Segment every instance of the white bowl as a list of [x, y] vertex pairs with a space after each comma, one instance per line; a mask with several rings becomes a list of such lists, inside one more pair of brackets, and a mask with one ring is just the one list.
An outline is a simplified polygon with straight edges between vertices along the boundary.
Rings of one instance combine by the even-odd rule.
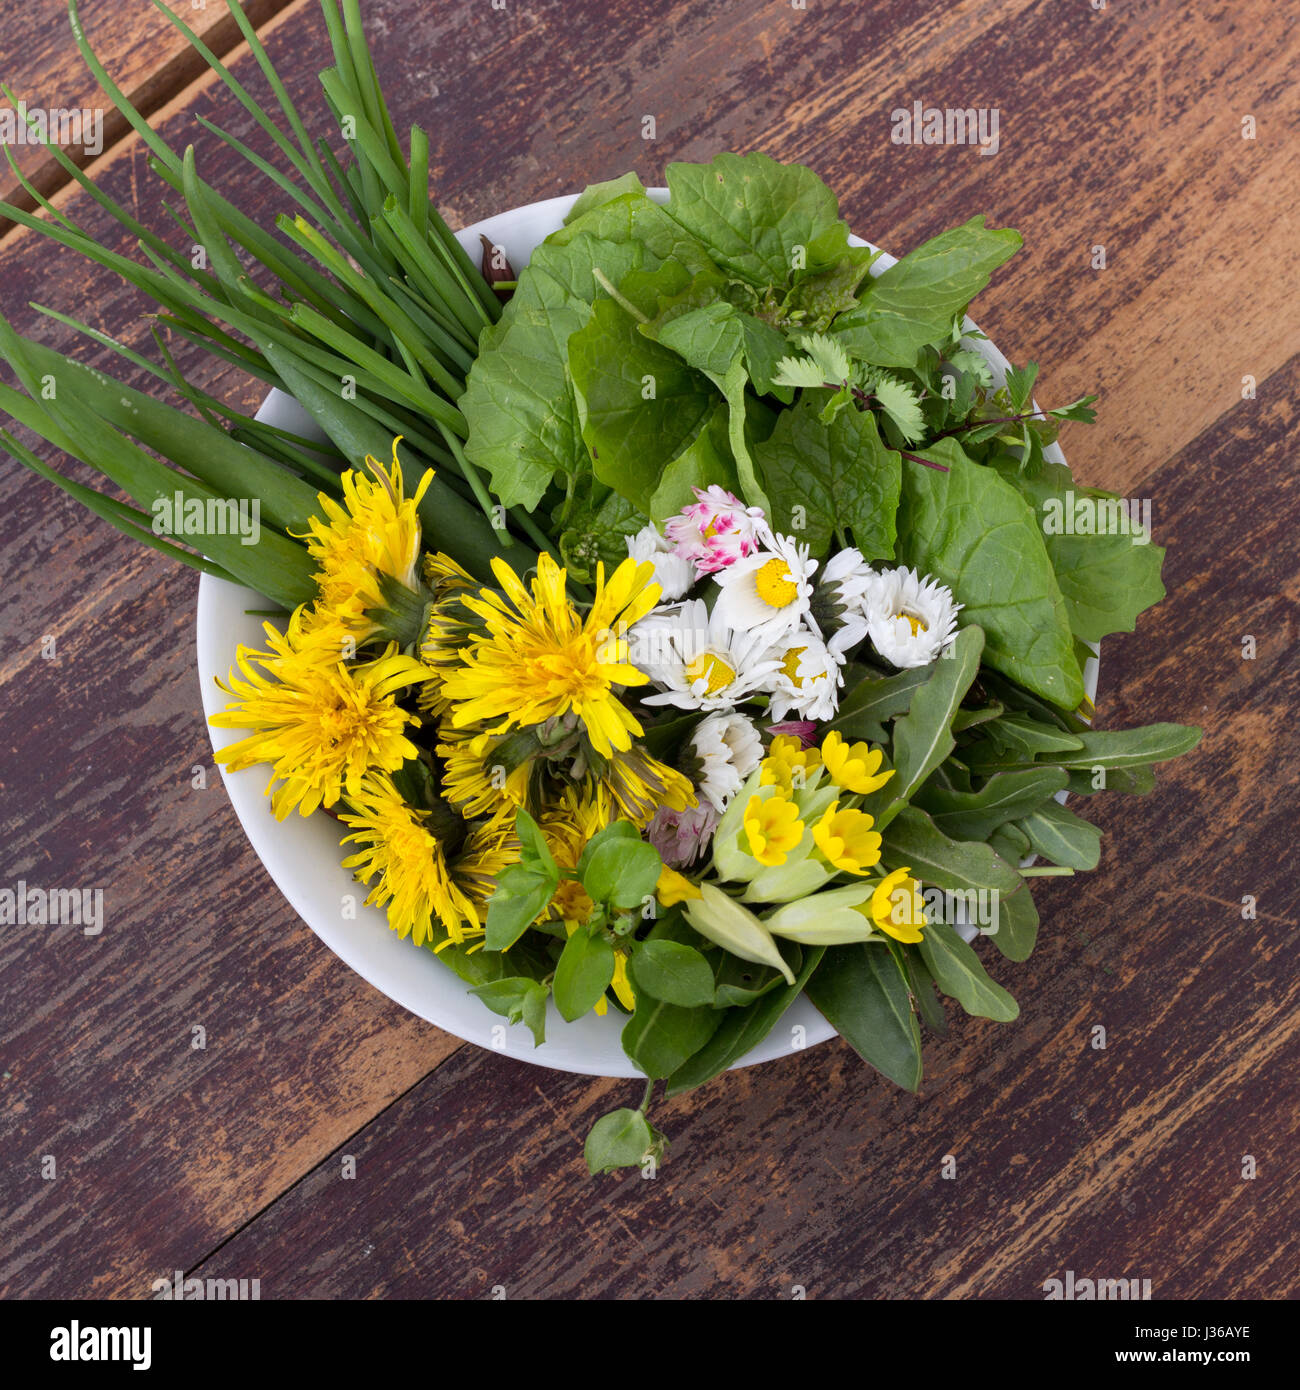
[[[545, 1044], [534, 1049], [530, 1033], [521, 1026], [508, 1027], [467, 992], [468, 986], [426, 949], [418, 948], [389, 930], [383, 911], [362, 905], [367, 891], [342, 868], [338, 823], [323, 813], [276, 822], [265, 795], [268, 771], [261, 767], [233, 773], [221, 769], [225, 785], [247, 837], [278, 888], [315, 934], [370, 984], [419, 1017], [467, 1041], [552, 1068], [589, 1075], [635, 1077], [640, 1075], [622, 1051], [619, 1038], [624, 1017], [612, 1011], [604, 1019], [591, 1015], [572, 1023], [563, 1021], [553, 1005], [548, 1006]], [[271, 606], [253, 591], [204, 575], [200, 582], [197, 619], [197, 655], [205, 716], [224, 708], [225, 698], [214, 682], [230, 671], [238, 644], [263, 645], [262, 619], [247, 612]], [[480, 233], [504, 248], [515, 270], [523, 269], [534, 247], [560, 226], [576, 194], [545, 200], [489, 218], [457, 233], [459, 241], [477, 259]], [[774, 1031], [735, 1066], [747, 1066], [789, 1055], [796, 1045], [809, 1046], [832, 1038], [836, 1032], [805, 996], [797, 1000]], [[320, 433], [294, 399], [273, 390], [257, 417], [309, 436]], [[984, 354], [1000, 384], [1009, 362], [987, 339], [973, 339], [964, 344]], [[241, 731], [208, 727], [215, 750], [240, 739]], [[1084, 672], [1089, 696], [1096, 696], [1096, 659]], [[871, 268], [877, 275], [896, 260], [884, 253]], [[665, 202], [668, 190], [654, 189], [651, 195]], [[1064, 461], [1054, 445], [1047, 457]], [[962, 931], [973, 938], [974, 926]]]

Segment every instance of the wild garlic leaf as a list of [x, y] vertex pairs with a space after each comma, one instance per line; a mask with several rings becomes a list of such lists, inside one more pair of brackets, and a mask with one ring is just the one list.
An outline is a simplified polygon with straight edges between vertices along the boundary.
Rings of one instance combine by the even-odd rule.
[[831, 331], [851, 354], [877, 366], [910, 367], [923, 347], [950, 338], [969, 301], [987, 285], [990, 274], [1020, 248], [1023, 239], [1013, 229], [987, 229], [981, 215], [922, 244], [869, 283], [862, 290], [858, 307], [837, 318]]
[[1047, 552], [1038, 517], [1018, 489], [995, 470], [972, 462], [952, 439], [946, 439], [919, 452], [948, 468], [946, 473], [909, 461], [905, 464], [898, 520], [898, 550], [902, 561], [946, 584], [964, 607], [960, 621], [981, 625], [986, 635], [984, 662], [1065, 710], [1076, 708], [1083, 696], [1082, 676], [1074, 653], [1068, 611]]

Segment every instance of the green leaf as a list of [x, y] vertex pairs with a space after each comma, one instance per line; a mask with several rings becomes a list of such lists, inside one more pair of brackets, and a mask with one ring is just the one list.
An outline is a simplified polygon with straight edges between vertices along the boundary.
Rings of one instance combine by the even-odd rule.
[[672, 163], [667, 166], [667, 180], [671, 193], [667, 213], [707, 246], [717, 264], [757, 287], [782, 286], [790, 281], [798, 247], [809, 248], [821, 237], [838, 232], [839, 245], [845, 246], [847, 229], [840, 223], [836, 196], [811, 170], [799, 165], [783, 165], [761, 152], [742, 156], [722, 152], [709, 164]]
[[643, 995], [687, 1008], [713, 1004], [715, 988], [713, 970], [701, 952], [685, 944], [666, 940], [648, 940], [641, 944], [632, 957], [630, 967], [634, 989], [639, 999]]
[[1090, 526], [1097, 508], [1119, 506], [1114, 494], [1076, 487], [1066, 465], [1045, 463], [1035, 475], [1022, 474], [1018, 462], [1001, 454], [990, 465], [1022, 493], [1038, 515], [1045, 542], [1067, 610], [1072, 631], [1084, 641], [1097, 642], [1109, 634], [1134, 631], [1139, 614], [1166, 596], [1161, 574], [1164, 553], [1139, 526], [1124, 531], [1113, 528], [1105, 534], [1075, 533], [1080, 505]]
[[521, 843], [521, 863], [537, 869], [546, 876], [558, 876], [558, 867], [543, 833], [531, 815], [521, 807], [516, 813], [515, 822], [517, 835]]
[[638, 908], [653, 895], [663, 864], [658, 851], [651, 845], [637, 838], [622, 836], [603, 842], [593, 851], [582, 872], [583, 885], [592, 900], [622, 911]]
[[729, 407], [720, 401], [693, 440], [666, 466], [651, 501], [650, 518], [660, 524], [695, 501], [694, 488], [706, 489], [715, 483], [734, 494], [739, 494], [740, 484], [728, 443], [729, 423]]
[[640, 840], [640, 832], [630, 820], [621, 819], [613, 822], [594, 835], [585, 845], [577, 862], [576, 869], [579, 879], [584, 876], [593, 856], [600, 847], [608, 843], [621, 840]]
[[972, 298], [986, 286], [991, 272], [1006, 261], [1023, 244], [1020, 235], [1011, 229], [987, 230], [981, 215], [922, 244], [870, 282], [862, 289], [857, 307], [840, 316], [833, 325], [833, 335], [855, 356], [871, 364], [889, 367], [910, 367], [924, 345], [941, 343], [950, 336], [954, 320], [959, 318]]
[[1045, 767], [998, 774], [990, 778], [976, 791], [965, 792], [942, 787], [933, 780], [925, 785], [914, 799], [914, 804], [931, 814], [935, 827], [954, 839], [984, 841], [1000, 826], [1030, 813], [1066, 786], [1069, 776], [1060, 768]]
[[533, 1034], [536, 1047], [545, 1041], [545, 1010], [548, 988], [537, 980], [527, 977], [506, 977], [482, 985], [468, 992], [481, 1000], [494, 1013], [504, 1017], [512, 1024], [523, 1022]]
[[794, 942], [781, 942], [781, 952], [796, 979], [792, 985], [782, 984], [746, 1007], [712, 1011], [720, 1024], [705, 1042], [668, 1077], [666, 1093], [672, 1096], [704, 1083], [747, 1055], [765, 1038], [807, 985], [823, 958], [824, 947], [800, 947]]
[[597, 1121], [588, 1135], [584, 1148], [584, 1156], [591, 1175], [606, 1173], [621, 1167], [637, 1167], [651, 1150], [654, 1140], [650, 1125], [641, 1111], [625, 1108], [606, 1114]]
[[914, 945], [909, 945], [904, 956], [904, 961], [909, 985], [920, 1020], [938, 1037], [946, 1037], [948, 1033], [947, 1017], [941, 1000], [936, 996], [934, 979]]
[[937, 984], [944, 993], [957, 1000], [968, 1014], [1006, 1022], [1018, 1017], [1018, 1005], [1009, 993], [990, 979], [973, 948], [963, 940], [953, 926], [942, 922], [928, 924], [924, 930], [919, 949]]
[[894, 555], [895, 523], [901, 484], [901, 457], [881, 442], [873, 415], [853, 409], [842, 410], [829, 425], [820, 422], [818, 397], [806, 393], [792, 409], [781, 411], [770, 439], [754, 447], [754, 457], [772, 507], [768, 515], [774, 527], [808, 543], [814, 555], [825, 555], [835, 534], [851, 528], [855, 544], [867, 557], [888, 558]]
[[586, 926], [579, 926], [568, 938], [557, 964], [552, 990], [556, 1005], [562, 1017], [571, 1022], [589, 1012], [602, 997], [612, 981], [615, 966], [614, 949], [602, 931], [589, 931]]
[[1034, 849], [1054, 864], [1086, 871], [1096, 868], [1100, 857], [1101, 832], [1093, 825], [1058, 803], [1053, 802], [1016, 821]]
[[629, 192], [588, 208], [548, 237], [546, 244], [564, 246], [583, 234], [620, 245], [636, 244], [649, 259], [643, 263], [652, 271], [662, 262], [677, 261], [689, 274], [718, 272], [705, 245], [691, 235], [658, 204], [642, 193]]
[[953, 752], [955, 741], [951, 731], [952, 719], [978, 671], [984, 640], [983, 630], [970, 625], [959, 632], [951, 647], [951, 655], [939, 659], [928, 667], [929, 677], [913, 696], [907, 714], [896, 721], [893, 733], [893, 757], [895, 775], [888, 784], [889, 806], [880, 820], [881, 827], [907, 804], [925, 779]]
[[558, 884], [558, 869], [553, 874], [541, 868], [516, 863], [501, 871], [497, 877], [497, 885], [489, 900], [484, 944], [486, 951], [507, 951], [547, 907]]
[[962, 620], [985, 628], [985, 662], [1062, 708], [1076, 708], [1083, 696], [1082, 678], [1074, 652], [1068, 615], [1035, 515], [1023, 497], [994, 470], [972, 462], [952, 440], [945, 440], [921, 452], [949, 469], [945, 473], [910, 462], [904, 472], [898, 523], [898, 552], [904, 562], [946, 584], [964, 607]]
[[664, 468], [696, 434], [714, 408], [717, 398], [707, 379], [687, 366], [677, 355], [640, 333], [637, 321], [620, 306], [607, 299], [596, 302], [589, 323], [570, 337], [568, 345], [570, 374], [581, 404], [582, 436], [591, 452], [594, 474], [647, 514]]
[[811, 1001], [862, 1058], [896, 1084], [914, 1093], [919, 1087], [922, 1073], [920, 1029], [913, 1011], [907, 979], [890, 950], [876, 942], [830, 948], [807, 989]]
[[657, 1079], [667, 1078], [708, 1042], [724, 1017], [722, 1013], [707, 1006], [686, 1008], [656, 999], [638, 1000], [637, 1009], [623, 1028], [622, 1039], [623, 1051], [646, 1077]]
[[996, 932], [985, 934], [1004, 957], [1015, 962], [1023, 961], [1029, 957], [1035, 944], [1039, 923], [1039, 915], [1031, 893], [1022, 879], [1020, 890], [999, 900], [998, 926]]
[[621, 176], [589, 185], [577, 199], [565, 217], [564, 222], [566, 226], [574, 222], [584, 214], [629, 193], [644, 196], [646, 191], [638, 175], [633, 171], [629, 171]]
[[973, 765], [984, 760], [991, 750], [992, 756], [1021, 755], [1026, 759], [1076, 751], [1083, 746], [1081, 738], [1076, 734], [1068, 732], [1024, 713], [1008, 713], [992, 721], [984, 727], [985, 740], [971, 747], [970, 757]]
[[[470, 428], [464, 451], [472, 464], [488, 473], [493, 494], [505, 505], [535, 509], [553, 477], [585, 474], [592, 466], [581, 434], [577, 405], [568, 371], [568, 340], [591, 319], [593, 301], [604, 294], [592, 273], [597, 267], [614, 282], [642, 261], [642, 249], [634, 243], [618, 244], [580, 234], [562, 246], [548, 242], [537, 248], [519, 277], [519, 285], [496, 325], [485, 329], [459, 405]], [[617, 310], [607, 298], [600, 299], [604, 308]]]
[[[561, 556], [572, 577], [587, 583], [594, 577], [598, 563], [604, 563], [607, 573], [628, 557], [626, 540], [637, 533], [646, 524], [647, 516], [624, 497], [589, 478], [587, 488], [580, 484], [574, 495], [582, 498], [569, 514], [559, 538]], [[594, 503], [593, 494], [601, 494], [602, 500]]]
[[929, 680], [934, 671], [935, 662], [925, 667], [905, 669], [889, 677], [862, 676], [855, 683], [851, 680], [846, 681], [848, 689], [829, 728], [837, 730], [847, 739], [869, 739], [879, 741], [884, 735], [884, 722], [906, 712], [917, 690]]
[[[1167, 723], [1156, 723], [1131, 729], [1111, 731], [1084, 731], [1079, 734], [1081, 748], [1045, 756], [1053, 764], [1069, 770], [1092, 771], [1095, 767], [1110, 770], [1139, 769], [1180, 756], [1194, 748], [1200, 741], [1202, 730], [1198, 727]], [[996, 761], [986, 761], [981, 765], [992, 770], [1009, 770], [1029, 765], [1025, 759], [1009, 755]]]
[[905, 382], [887, 375], [881, 375], [874, 380], [872, 390], [879, 403], [905, 442], [912, 443], [918, 441], [923, 437], [926, 427], [916, 390]]

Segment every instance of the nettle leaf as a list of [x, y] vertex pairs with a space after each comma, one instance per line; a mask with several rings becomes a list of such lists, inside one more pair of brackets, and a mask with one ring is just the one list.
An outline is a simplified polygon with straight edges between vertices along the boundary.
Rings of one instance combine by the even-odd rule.
[[778, 384], [798, 389], [819, 389], [823, 387], [827, 378], [822, 368], [810, 358], [799, 358], [784, 356], [778, 361], [773, 380]]
[[1035, 514], [1018, 490], [993, 469], [972, 462], [953, 440], [944, 440], [920, 452], [946, 467], [946, 473], [910, 461], [904, 471], [898, 521], [898, 551], [904, 562], [946, 584], [963, 607], [962, 620], [983, 627], [986, 638], [984, 661], [1061, 708], [1074, 709], [1084, 696], [1082, 677], [1074, 651], [1068, 614]]
[[857, 307], [837, 318], [831, 331], [850, 353], [872, 364], [889, 367], [909, 367], [924, 346], [945, 341], [952, 335], [954, 318], [959, 318], [972, 298], [987, 285], [991, 272], [1005, 262], [1022, 244], [1020, 234], [1010, 229], [987, 229], [981, 215], [922, 244], [863, 287]]
[[877, 400], [906, 442], [913, 443], [920, 440], [926, 432], [925, 420], [921, 410], [917, 391], [905, 382], [886, 374], [882, 374], [875, 380], [872, 390]]
[[1098, 501], [1115, 501], [1113, 494], [1075, 487], [1069, 468], [1062, 464], [1043, 463], [1035, 473], [1022, 472], [1017, 461], [1002, 454], [991, 461], [991, 466], [1021, 492], [1038, 516], [1045, 544], [1068, 612], [1071, 629], [1081, 639], [1094, 643], [1115, 632], [1135, 630], [1137, 616], [1166, 595], [1161, 576], [1164, 548], [1151, 544], [1149, 535], [1139, 527], [1132, 527], [1127, 534], [1068, 534], [1065, 528], [1080, 500], [1092, 510]]
[[799, 336], [798, 340], [813, 362], [823, 374], [822, 381], [841, 383], [848, 381], [853, 375], [853, 368], [849, 358], [841, 346], [832, 339], [820, 333]]
[[840, 221], [836, 196], [814, 172], [801, 165], [783, 165], [761, 152], [742, 156], [724, 152], [708, 164], [669, 163], [666, 177], [672, 195], [666, 211], [709, 248], [717, 264], [759, 288], [789, 284], [796, 260], [796, 247], [802, 247], [810, 265], [833, 259], [835, 245], [847, 246], [847, 229]]
[[[974, 379], [980, 385], [986, 388], [991, 387], [994, 379], [992, 369], [986, 358], [978, 352], [970, 349], [961, 349], [948, 355], [947, 362], [961, 373]], [[953, 413], [963, 418], [967, 412], [954, 410]]]
[[550, 482], [557, 476], [583, 474], [591, 467], [568, 370], [568, 339], [591, 319], [593, 301], [603, 293], [592, 273], [597, 266], [614, 281], [642, 262], [642, 249], [634, 243], [620, 245], [581, 234], [565, 245], [546, 243], [536, 249], [498, 323], [485, 329], [459, 405], [470, 429], [464, 450], [471, 463], [487, 472], [492, 492], [503, 505], [536, 508]]
[[835, 532], [847, 527], [865, 556], [892, 558], [895, 544], [895, 520], [901, 484], [901, 458], [881, 442], [873, 415], [850, 408], [825, 425], [819, 418], [817, 396], [805, 394], [794, 408], [780, 412], [770, 438], [754, 447], [754, 458], [770, 500], [769, 518], [775, 528], [808, 543], [814, 554], [825, 555]]
[[594, 474], [647, 514], [664, 468], [696, 434], [714, 408], [717, 398], [710, 382], [671, 351], [640, 333], [638, 321], [611, 299], [598, 300], [587, 324], [568, 339], [568, 363], [579, 405], [583, 439], [590, 450]]

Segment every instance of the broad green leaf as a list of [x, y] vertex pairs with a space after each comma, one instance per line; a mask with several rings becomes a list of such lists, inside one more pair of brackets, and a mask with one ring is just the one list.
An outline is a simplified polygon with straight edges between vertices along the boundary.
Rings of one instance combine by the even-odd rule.
[[889, 948], [875, 942], [830, 948], [807, 988], [810, 1000], [863, 1059], [897, 1085], [914, 1092], [919, 1088], [922, 1072], [920, 1031], [913, 1009], [907, 979]]
[[497, 886], [489, 899], [484, 946], [489, 951], [507, 951], [547, 907], [558, 883], [558, 872], [550, 873], [540, 868], [515, 863], [497, 875]]
[[715, 990], [713, 970], [701, 952], [685, 944], [661, 939], [643, 941], [632, 957], [630, 967], [633, 986], [639, 1000], [643, 995], [687, 1008], [713, 1004]]
[[603, 996], [613, 977], [615, 965], [614, 950], [602, 931], [591, 932], [584, 926], [579, 926], [568, 938], [556, 968], [552, 991], [557, 1008], [566, 1021], [573, 1021], [589, 1012]]
[[946, 1037], [948, 1033], [947, 1017], [941, 1000], [937, 997], [935, 981], [919, 952], [916, 945], [909, 945], [904, 960], [909, 985], [920, 1021], [938, 1037]]
[[1006, 1022], [1018, 1017], [1019, 1009], [1013, 997], [989, 978], [975, 951], [960, 936], [954, 927], [946, 923], [931, 923], [925, 928], [919, 949], [939, 988], [957, 1001], [968, 1014]]
[[597, 1121], [588, 1135], [584, 1148], [584, 1156], [591, 1174], [595, 1175], [609, 1172], [621, 1167], [637, 1167], [651, 1150], [654, 1138], [650, 1125], [642, 1111], [624, 1108], [606, 1114]]
[[536, 249], [498, 323], [484, 330], [460, 405], [470, 430], [464, 449], [470, 462], [487, 473], [493, 493], [503, 505], [535, 508], [553, 477], [585, 474], [591, 468], [568, 370], [568, 339], [591, 319], [592, 304], [603, 292], [592, 274], [597, 267], [614, 282], [642, 260], [642, 249], [635, 243], [617, 244], [580, 234], [564, 245], [545, 243]]
[[1128, 533], [1080, 534], [1074, 531], [1081, 503], [1083, 519], [1091, 524], [1095, 508], [1119, 505], [1113, 494], [1076, 487], [1067, 466], [1045, 463], [1035, 475], [1022, 474], [1017, 461], [1002, 454], [990, 464], [1026, 497], [1038, 516], [1044, 539], [1068, 613], [1072, 631], [1081, 639], [1094, 643], [1113, 633], [1134, 631], [1137, 616], [1166, 595], [1160, 574], [1165, 550], [1150, 543], [1150, 536], [1136, 527]]
[[1100, 857], [1101, 832], [1093, 825], [1058, 803], [1052, 802], [1017, 820], [1018, 825], [1028, 838], [1034, 850], [1054, 864], [1087, 871], [1096, 868]]
[[[564, 245], [583, 235], [622, 245], [634, 243], [651, 259], [645, 263], [652, 270], [658, 263], [674, 260], [690, 273], [716, 271], [707, 247], [669, 216], [663, 207], [643, 194], [629, 192], [588, 208], [547, 238], [547, 244]], [[616, 284], [622, 284], [611, 274]]]
[[549, 991], [545, 985], [529, 977], [506, 977], [480, 986], [470, 991], [494, 1013], [504, 1017], [512, 1024], [523, 1022], [533, 1034], [536, 1047], [545, 1041], [546, 1002]]
[[605, 903], [617, 910], [625, 911], [640, 907], [648, 899], [652, 897], [663, 866], [659, 853], [653, 846], [637, 838], [622, 836], [602, 842], [586, 862], [582, 875], [583, 886], [594, 902]]
[[986, 286], [991, 272], [1006, 261], [1023, 244], [1020, 235], [1011, 229], [987, 229], [981, 215], [922, 244], [862, 288], [858, 306], [836, 319], [831, 332], [852, 354], [869, 363], [889, 367], [911, 367], [924, 346], [943, 342], [972, 298]]
[[1027, 885], [1022, 879], [1021, 889], [1010, 896], [1000, 899], [997, 931], [986, 935], [1005, 958], [1018, 962], [1028, 959], [1036, 942], [1039, 920], [1038, 911]]
[[717, 264], [759, 288], [788, 285], [799, 258], [795, 248], [803, 248], [805, 256], [821, 237], [830, 237], [812, 256], [832, 260], [834, 243], [845, 248], [847, 231], [840, 222], [836, 196], [810, 169], [799, 165], [783, 165], [761, 152], [742, 156], [722, 152], [709, 164], [669, 163], [666, 177], [672, 195], [666, 209], [672, 217], [708, 247]]
[[568, 343], [570, 374], [581, 405], [582, 436], [591, 453], [594, 474], [647, 514], [666, 465], [692, 440], [715, 406], [717, 396], [706, 378], [689, 367], [675, 354], [641, 334], [637, 320], [610, 299], [597, 300], [588, 324], [573, 334]]
[[881, 442], [873, 415], [846, 408], [828, 426], [819, 420], [820, 401], [815, 394], [805, 394], [793, 408], [781, 411], [769, 440], [754, 447], [754, 458], [771, 505], [770, 518], [775, 529], [807, 542], [816, 556], [826, 554], [833, 536], [851, 529], [854, 542], [868, 558], [893, 558], [901, 479], [901, 458]]
[[823, 958], [824, 947], [801, 947], [791, 942], [782, 942], [782, 954], [795, 977], [793, 985], [783, 983], [746, 1007], [712, 1011], [721, 1022], [704, 1044], [678, 1066], [668, 1078], [667, 1095], [672, 1096], [704, 1083], [747, 1055], [769, 1034], [813, 976]]
[[1084, 694], [1066, 610], [1035, 514], [1021, 495], [994, 470], [971, 462], [951, 439], [921, 451], [924, 456], [947, 467], [946, 473], [909, 461], [904, 470], [898, 522], [898, 552], [903, 561], [948, 586], [964, 608], [962, 621], [982, 626], [986, 636], [984, 661], [1062, 708], [1075, 709]]
[[622, 1042], [624, 1052], [647, 1077], [655, 1079], [667, 1078], [708, 1042], [723, 1020], [723, 1013], [708, 1006], [686, 1008], [650, 998], [639, 999], [636, 1010], [623, 1027]]
[[729, 406], [719, 402], [695, 438], [667, 465], [651, 500], [650, 516], [658, 525], [695, 501], [694, 488], [706, 489], [714, 483], [737, 495], [740, 486], [728, 441]]
[[645, 196], [646, 190], [638, 175], [632, 170], [617, 177], [589, 185], [578, 197], [564, 218], [565, 226], [570, 225], [585, 213], [610, 202], [627, 194]]

